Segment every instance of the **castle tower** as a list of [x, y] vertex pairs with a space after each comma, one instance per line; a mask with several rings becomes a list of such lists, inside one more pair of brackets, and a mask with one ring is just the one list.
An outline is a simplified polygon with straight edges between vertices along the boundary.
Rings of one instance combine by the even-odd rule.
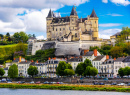
[[46, 18], [46, 23], [47, 27], [46, 25], [47, 29], [46, 27], [47, 31], [46, 30], [48, 40], [52, 39], [51, 38], [51, 30], [52, 32], [50, 24], [52, 22], [54, 15], [52, 11], [51, 12], [51, 8], [50, 10], [47, 17]]
[[96, 14], [94, 8], [91, 14], [89, 19], [91, 20], [93, 31], [92, 35], [94, 40], [98, 40], [98, 19], [99, 19]]
[[[77, 28], [78, 20], [78, 16], [74, 6], [73, 6], [70, 16], [70, 31], [71, 31], [73, 36], [78, 34], [75, 33], [75, 31]], [[74, 40], [73, 37], [72, 39]]]

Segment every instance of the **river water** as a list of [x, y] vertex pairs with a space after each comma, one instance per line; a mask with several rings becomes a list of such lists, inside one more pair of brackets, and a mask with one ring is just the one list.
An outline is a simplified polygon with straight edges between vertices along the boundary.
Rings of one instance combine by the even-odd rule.
[[0, 95], [130, 95], [130, 93], [120, 92], [111, 92], [97, 91], [82, 91], [68, 90], [52, 90], [38, 89], [12, 89], [4, 88], [0, 88]]

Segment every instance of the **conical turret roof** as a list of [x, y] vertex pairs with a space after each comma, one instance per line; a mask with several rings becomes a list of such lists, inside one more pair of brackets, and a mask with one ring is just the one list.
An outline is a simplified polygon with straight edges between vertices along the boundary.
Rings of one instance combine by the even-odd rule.
[[47, 18], [49, 18], [53, 17], [53, 12], [51, 10], [51, 8], [48, 14]]
[[97, 17], [97, 16], [94, 9], [93, 10], [90, 16], [91, 17]]
[[73, 7], [70, 15], [76, 15], [77, 17], [77, 13], [74, 7], [73, 5]]

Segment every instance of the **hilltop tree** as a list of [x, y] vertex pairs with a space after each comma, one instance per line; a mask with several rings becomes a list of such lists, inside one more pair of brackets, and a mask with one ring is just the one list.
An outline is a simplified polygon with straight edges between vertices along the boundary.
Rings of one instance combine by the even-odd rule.
[[10, 78], [14, 78], [18, 77], [18, 68], [16, 64], [14, 64], [11, 66], [10, 67], [8, 71], [8, 75]]
[[3, 68], [0, 68], [0, 76], [2, 77], [5, 73], [5, 72]]
[[38, 72], [37, 67], [31, 65], [28, 69], [27, 71], [29, 76], [30, 74], [33, 78], [33, 76], [38, 74]]
[[10, 33], [8, 31], [6, 34], [6, 37], [10, 37]]

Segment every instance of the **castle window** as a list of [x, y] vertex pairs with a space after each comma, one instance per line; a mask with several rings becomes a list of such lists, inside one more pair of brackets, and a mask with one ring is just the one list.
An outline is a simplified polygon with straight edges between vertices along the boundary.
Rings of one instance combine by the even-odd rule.
[[62, 29], [65, 30], [65, 28]]
[[53, 30], [54, 32], [54, 28], [53, 26]]
[[75, 33], [75, 37], [77, 37], [77, 33]]
[[61, 32], [61, 27], [60, 30]]
[[96, 21], [95, 22], [96, 24]]
[[56, 30], [57, 32], [57, 27]]

